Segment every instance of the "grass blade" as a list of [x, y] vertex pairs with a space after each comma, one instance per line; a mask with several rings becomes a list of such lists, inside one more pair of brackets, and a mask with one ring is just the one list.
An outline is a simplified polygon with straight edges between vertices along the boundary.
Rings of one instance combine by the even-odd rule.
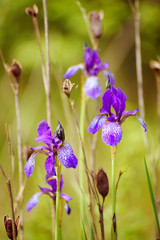
[[84, 224], [83, 219], [82, 221], [82, 226], [85, 239], [86, 240], [87, 240], [87, 236]]
[[156, 222], [159, 235], [160, 238], [160, 227], [159, 223], [157, 210], [154, 196], [152, 187], [150, 178], [147, 165], [145, 158], [144, 157], [144, 161], [146, 173], [148, 184], [150, 195], [151, 199], [154, 212]]

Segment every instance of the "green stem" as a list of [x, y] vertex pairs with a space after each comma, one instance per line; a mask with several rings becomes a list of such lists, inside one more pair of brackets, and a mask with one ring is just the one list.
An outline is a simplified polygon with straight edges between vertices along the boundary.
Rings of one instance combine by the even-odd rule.
[[60, 203], [60, 186], [61, 170], [61, 165], [58, 159], [57, 160], [58, 162], [57, 167], [57, 184], [56, 199], [56, 216], [55, 231], [55, 240], [59, 240], [60, 238], [60, 234], [59, 219]]
[[112, 228], [113, 236], [113, 240], [116, 240], [117, 238], [116, 222], [116, 191], [115, 176], [115, 165], [116, 155], [116, 151], [117, 147], [116, 146], [114, 147], [111, 146], [111, 152], [112, 168]]
[[[84, 192], [84, 168], [83, 157], [83, 153], [80, 145], [79, 150], [79, 160], [80, 158], [79, 165], [79, 170], [80, 184], [80, 188], [82, 192], [80, 199], [80, 221], [83, 222], [84, 222], [84, 210], [85, 206], [83, 194]], [[83, 92], [84, 80], [82, 76], [81, 85], [81, 105], [80, 122], [80, 133], [83, 145], [84, 143], [84, 136], [85, 120], [85, 103], [86, 105], [85, 99], [84, 90]], [[83, 228], [82, 231], [83, 233]]]

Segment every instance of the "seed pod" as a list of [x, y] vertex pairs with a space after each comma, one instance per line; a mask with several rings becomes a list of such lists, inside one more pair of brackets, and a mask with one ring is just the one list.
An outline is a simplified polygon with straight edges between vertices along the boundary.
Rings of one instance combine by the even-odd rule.
[[103, 17], [102, 14], [102, 12], [99, 13], [95, 11], [92, 11], [89, 15], [91, 27], [91, 30], [95, 38], [100, 38], [102, 34], [102, 23], [101, 21]]
[[69, 79], [66, 79], [63, 83], [63, 92], [68, 96], [66, 97], [70, 98], [70, 96], [72, 89], [74, 85], [74, 83], [73, 85]]
[[[6, 215], [4, 218], [4, 224], [8, 238], [12, 240], [13, 240], [13, 236], [12, 225], [12, 219], [8, 217], [10, 216]], [[19, 219], [20, 217], [18, 216], [15, 223], [15, 234], [17, 238], [18, 232], [17, 228], [18, 230]]]
[[102, 195], [103, 199], [108, 195], [109, 189], [109, 183], [108, 178], [105, 172], [102, 168], [100, 168], [97, 175], [96, 174], [97, 188], [98, 190], [101, 195]]
[[31, 7], [25, 9], [26, 14], [32, 16], [32, 17], [36, 17], [38, 13], [38, 8], [36, 4], [34, 4], [32, 9]]
[[150, 68], [159, 72], [160, 72], [160, 62], [159, 61], [151, 60], [150, 63]]
[[20, 80], [21, 68], [21, 67], [19, 63], [17, 63], [14, 59], [10, 69], [10, 73], [14, 76], [17, 82], [18, 84]]
[[65, 139], [65, 135], [64, 130], [62, 126], [58, 120], [57, 124], [56, 135], [57, 139], [58, 137], [60, 141], [61, 140], [63, 143]]

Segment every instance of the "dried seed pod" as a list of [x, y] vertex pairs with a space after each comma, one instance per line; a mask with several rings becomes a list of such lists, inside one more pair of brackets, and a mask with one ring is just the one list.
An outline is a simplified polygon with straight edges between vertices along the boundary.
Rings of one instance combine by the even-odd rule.
[[26, 162], [27, 162], [29, 158], [32, 154], [34, 151], [35, 150], [32, 150], [29, 146], [25, 145], [24, 144], [22, 151], [23, 158], [26, 164]]
[[63, 92], [66, 94], [69, 99], [70, 97], [70, 96], [72, 89], [74, 85], [74, 82], [73, 85], [69, 79], [66, 79], [63, 83]]
[[21, 68], [20, 64], [14, 60], [13, 60], [12, 64], [10, 68], [10, 72], [15, 78], [17, 82], [18, 84], [20, 80]]
[[97, 188], [99, 192], [102, 196], [104, 198], [108, 195], [109, 189], [109, 183], [108, 178], [105, 172], [102, 168], [100, 168], [97, 175], [96, 174]]
[[62, 141], [63, 143], [65, 139], [65, 135], [64, 130], [62, 126], [58, 120], [57, 124], [56, 135], [56, 137]]
[[29, 7], [25, 9], [26, 14], [32, 16], [33, 17], [37, 17], [38, 12], [38, 8], [36, 4], [35, 5], [34, 3], [33, 8]]
[[[12, 240], [13, 240], [13, 236], [12, 225], [12, 219], [8, 217], [10, 216], [6, 215], [4, 218], [4, 224], [8, 238]], [[16, 238], [18, 234], [18, 230], [19, 218], [21, 217], [18, 216], [15, 223], [15, 232]]]
[[151, 60], [150, 63], [150, 68], [159, 72], [160, 72], [160, 62], [159, 61]]
[[101, 12], [99, 13], [95, 11], [92, 11], [89, 15], [90, 22], [91, 26], [91, 30], [95, 38], [100, 38], [102, 34], [102, 22], [101, 22], [103, 17], [103, 13]]

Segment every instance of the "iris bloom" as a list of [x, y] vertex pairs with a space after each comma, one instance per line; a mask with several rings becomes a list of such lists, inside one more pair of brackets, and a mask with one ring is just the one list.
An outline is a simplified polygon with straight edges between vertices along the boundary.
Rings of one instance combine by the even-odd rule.
[[35, 152], [31, 155], [26, 164], [24, 170], [27, 177], [31, 177], [29, 176], [32, 175], [35, 165], [35, 156], [39, 154], [43, 154], [47, 155], [47, 158], [45, 162], [45, 168], [47, 173], [51, 173], [49, 172], [52, 171], [54, 166], [56, 162], [56, 158], [57, 156], [61, 164], [67, 168], [76, 168], [78, 163], [78, 161], [73, 152], [72, 148], [68, 142], [64, 142], [64, 140], [59, 140], [62, 138], [58, 138], [57, 131], [54, 134], [54, 136], [52, 136], [50, 127], [44, 119], [38, 126], [37, 133], [38, 131], [38, 136], [36, 139], [37, 142], [42, 142], [47, 145], [45, 146], [39, 146], [31, 149], [35, 150]]
[[[34, 194], [27, 204], [27, 210], [28, 212], [32, 210], [39, 202], [39, 199], [41, 195], [46, 194], [52, 198], [54, 200], [56, 200], [56, 198], [57, 182], [55, 170], [53, 167], [52, 169], [49, 174], [48, 172], [46, 176], [46, 181], [50, 188], [49, 188], [38, 186], [39, 187], [41, 192], [38, 192]], [[65, 205], [65, 209], [68, 215], [69, 213], [70, 215], [71, 210], [69, 206], [68, 201], [69, 201], [73, 198], [69, 196], [69, 195], [65, 193], [61, 193], [61, 191], [63, 187], [63, 177], [61, 174], [60, 189], [60, 198], [65, 200], [66, 204]]]
[[101, 64], [101, 61], [98, 54], [96, 50], [90, 51], [92, 50], [88, 47], [86, 47], [84, 55], [84, 65], [82, 64], [75, 65], [70, 67], [66, 72], [63, 77], [67, 79], [73, 76], [77, 71], [81, 69], [84, 73], [86, 77], [86, 81], [84, 85], [84, 90], [86, 95], [90, 98], [94, 99], [98, 98], [101, 94], [101, 86], [99, 80], [97, 76], [99, 72], [108, 68], [109, 64], [110, 63]]
[[104, 143], [111, 146], [115, 146], [120, 143], [120, 142], [122, 138], [122, 130], [121, 125], [125, 120], [127, 117], [132, 116], [136, 116], [139, 121], [144, 128], [145, 132], [147, 132], [147, 128], [144, 122], [140, 117], [135, 115], [140, 110], [136, 109], [132, 111], [125, 111], [126, 106], [125, 101], [126, 103], [127, 98], [123, 91], [119, 88], [117, 89], [113, 87], [111, 89], [107, 89], [103, 95], [102, 98], [102, 107], [100, 110], [100, 114], [95, 117], [92, 121], [88, 129], [89, 133], [95, 134], [101, 127], [102, 129], [102, 139]]

